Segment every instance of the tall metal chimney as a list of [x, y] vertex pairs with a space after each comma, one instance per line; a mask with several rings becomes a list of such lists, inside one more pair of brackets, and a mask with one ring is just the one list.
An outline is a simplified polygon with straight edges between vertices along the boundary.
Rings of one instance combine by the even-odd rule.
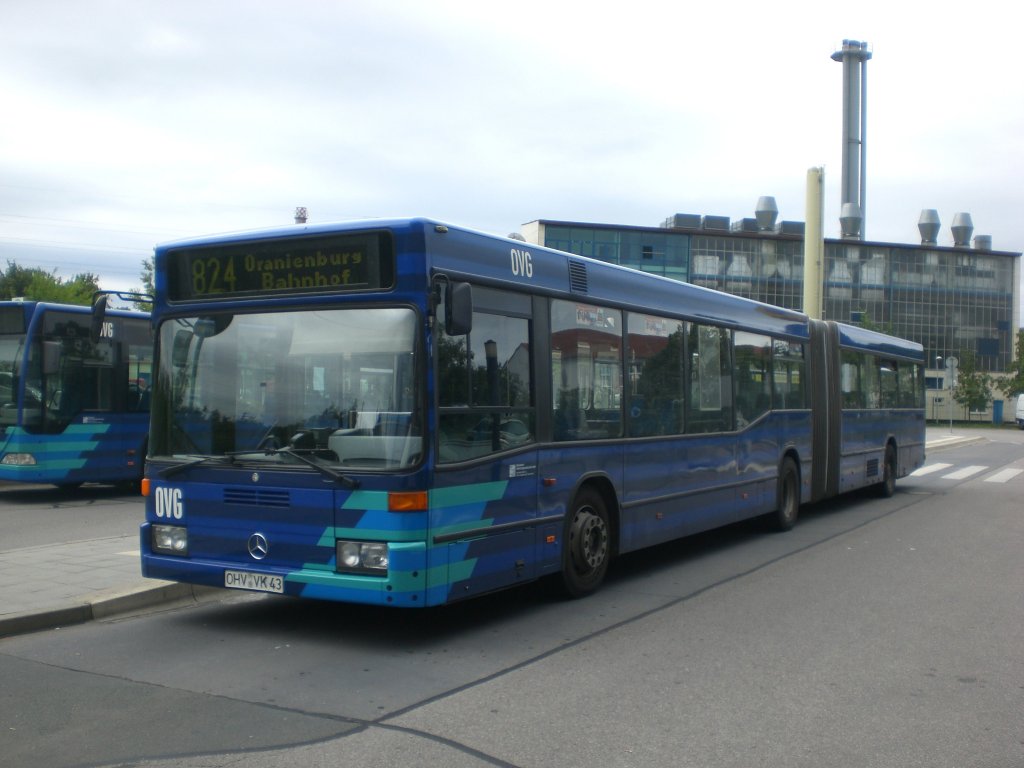
[[[860, 239], [865, 238], [866, 198], [866, 96], [867, 90], [866, 63], [872, 56], [867, 43], [844, 39], [842, 49], [832, 54], [832, 60], [843, 63], [843, 147], [841, 204], [844, 212], [841, 218], [842, 236]], [[859, 215], [859, 226], [852, 230], [854, 219]], [[845, 204], [853, 204], [848, 209]]]

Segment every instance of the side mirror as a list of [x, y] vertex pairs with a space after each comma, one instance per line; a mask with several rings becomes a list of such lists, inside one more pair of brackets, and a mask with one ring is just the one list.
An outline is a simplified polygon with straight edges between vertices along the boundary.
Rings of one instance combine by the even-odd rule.
[[445, 302], [445, 332], [450, 336], [464, 335], [470, 332], [472, 328], [472, 320], [473, 306], [471, 285], [467, 283], [448, 283], [446, 287]]

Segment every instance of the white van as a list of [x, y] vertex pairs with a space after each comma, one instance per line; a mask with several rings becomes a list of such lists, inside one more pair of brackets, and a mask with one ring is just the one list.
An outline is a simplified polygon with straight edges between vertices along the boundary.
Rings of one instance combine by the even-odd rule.
[[1024, 394], [1022, 394], [1017, 396], [1015, 412], [1015, 422], [1019, 428], [1024, 429]]

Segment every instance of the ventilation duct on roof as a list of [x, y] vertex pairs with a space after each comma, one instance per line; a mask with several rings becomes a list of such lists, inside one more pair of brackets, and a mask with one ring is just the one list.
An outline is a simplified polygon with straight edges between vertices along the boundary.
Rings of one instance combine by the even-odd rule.
[[770, 231], [774, 230], [776, 221], [778, 214], [778, 208], [775, 198], [771, 196], [762, 196], [758, 200], [755, 212], [755, 217], [758, 227], [762, 231]]
[[973, 223], [969, 213], [962, 212], [954, 214], [951, 230], [955, 247], [968, 247], [973, 233]]
[[925, 209], [921, 211], [918, 223], [918, 227], [923, 245], [936, 245], [941, 223], [937, 210], [933, 209]]
[[842, 204], [840, 220], [841, 230], [841, 236], [845, 239], [860, 239], [863, 222], [863, 217], [860, 205], [853, 202], [847, 202]]

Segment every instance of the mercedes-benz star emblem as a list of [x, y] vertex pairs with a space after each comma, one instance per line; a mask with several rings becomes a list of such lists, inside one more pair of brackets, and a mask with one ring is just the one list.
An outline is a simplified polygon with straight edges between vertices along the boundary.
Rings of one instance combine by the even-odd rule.
[[255, 533], [248, 538], [248, 552], [255, 560], [262, 560], [269, 554], [269, 544], [267, 539], [262, 533]]

